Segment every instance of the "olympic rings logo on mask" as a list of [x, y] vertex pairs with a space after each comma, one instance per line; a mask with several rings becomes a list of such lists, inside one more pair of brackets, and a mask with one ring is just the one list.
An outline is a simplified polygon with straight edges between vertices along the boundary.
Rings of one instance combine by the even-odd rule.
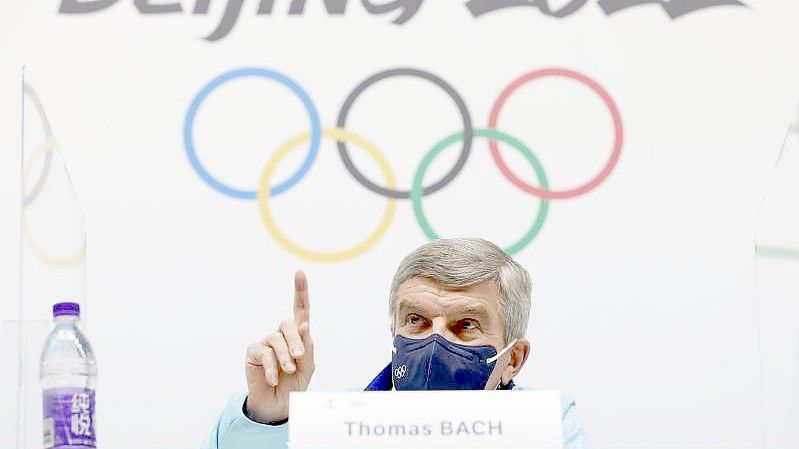
[[394, 367], [393, 373], [394, 377], [399, 380], [400, 379], [404, 378], [407, 374], [407, 366], [403, 364], [395, 368]]
[[[191, 102], [184, 121], [183, 134], [185, 150], [191, 166], [205, 183], [218, 192], [236, 199], [256, 201], [265, 227], [281, 246], [294, 255], [313, 261], [334, 262], [356, 257], [372, 248], [386, 233], [395, 213], [396, 200], [410, 200], [416, 220], [424, 234], [432, 241], [440, 237], [426, 217], [422, 200], [426, 196], [441, 190], [456, 178], [466, 164], [476, 137], [487, 140], [492, 158], [502, 174], [515, 186], [541, 200], [532, 225], [519, 240], [504, 249], [508, 254], [516, 254], [530, 244], [540, 232], [547, 217], [550, 201], [568, 199], [583, 195], [593, 190], [606, 180], [617, 164], [621, 155], [624, 137], [622, 117], [616, 103], [604, 87], [584, 74], [564, 68], [549, 68], [531, 71], [516, 79], [503, 90], [492, 107], [486, 127], [475, 127], [465, 101], [451, 85], [432, 73], [414, 68], [395, 68], [379, 72], [362, 81], [346, 98], [340, 110], [335, 127], [323, 129], [317, 109], [306, 90], [285, 74], [266, 68], [251, 67], [232, 70], [218, 76], [202, 87]], [[302, 103], [307, 113], [310, 129], [289, 139], [272, 154], [262, 170], [259, 183], [255, 189], [244, 190], [230, 186], [212, 176], [198, 158], [194, 138], [194, 124], [198, 111], [209, 94], [222, 85], [237, 79], [254, 77], [271, 80], [289, 89]], [[570, 79], [587, 87], [601, 99], [610, 114], [614, 130], [613, 146], [610, 156], [598, 174], [576, 187], [563, 190], [550, 189], [546, 172], [534, 152], [518, 139], [497, 129], [501, 112], [508, 99], [521, 87], [536, 80], [553, 77]], [[316, 159], [323, 139], [335, 140], [340, 157], [347, 171], [365, 188], [388, 199], [378, 227], [362, 241], [344, 251], [322, 252], [306, 248], [294, 242], [280, 230], [271, 213], [270, 198], [278, 196], [297, 185], [307, 174]], [[374, 84], [392, 77], [414, 77], [431, 83], [443, 90], [456, 106], [462, 122], [462, 130], [444, 137], [429, 149], [418, 166], [408, 190], [399, 189], [393, 171], [385, 157], [372, 142], [347, 128], [347, 120], [352, 107], [361, 94]], [[507, 144], [521, 154], [533, 168], [539, 185], [530, 185], [515, 174], [500, 154], [497, 141]], [[452, 168], [435, 182], [424, 185], [425, 175], [433, 160], [445, 149], [454, 144], [460, 145], [460, 154]], [[360, 171], [351, 158], [349, 145], [359, 148], [376, 162], [382, 174], [382, 184], [369, 179]], [[303, 145], [308, 149], [298, 169], [286, 179], [274, 182], [273, 175], [280, 161], [291, 152]]]

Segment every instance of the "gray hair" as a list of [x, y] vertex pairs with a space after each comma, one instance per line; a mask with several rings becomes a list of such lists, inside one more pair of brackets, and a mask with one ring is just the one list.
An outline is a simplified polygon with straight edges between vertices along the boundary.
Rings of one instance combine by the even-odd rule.
[[413, 251], [402, 260], [393, 278], [390, 293], [390, 314], [392, 321], [392, 331], [395, 326], [398, 296], [398, 290], [401, 284], [414, 277], [428, 278], [450, 288], [461, 288], [487, 281], [497, 286], [499, 293], [500, 310], [505, 322], [505, 341], [509, 342], [525, 335], [529, 318], [531, 303], [531, 282], [529, 274], [523, 267], [493, 243], [483, 239], [473, 238], [459, 238], [455, 239], [441, 239], [426, 244]]

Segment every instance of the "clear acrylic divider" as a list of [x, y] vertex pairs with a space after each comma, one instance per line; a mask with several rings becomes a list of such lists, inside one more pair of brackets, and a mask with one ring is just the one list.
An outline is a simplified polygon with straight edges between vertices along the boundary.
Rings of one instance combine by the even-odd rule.
[[20, 218], [19, 290], [16, 320], [0, 321], [0, 360], [16, 361], [0, 365], [0, 406], [11, 408], [15, 420], [0, 423], [0, 448], [30, 449], [43, 447], [42, 412], [42, 397], [39, 382], [39, 359], [44, 342], [52, 327], [52, 307], [53, 303], [69, 301], [81, 303], [82, 312], [89, 308], [86, 296], [86, 235], [82, 211], [71, 179], [40, 97], [33, 86], [29, 69], [23, 67], [21, 81], [21, 116]]
[[82, 211], [72, 181], [41, 99], [29, 79], [30, 75], [26, 69], [23, 74], [22, 99], [22, 162], [20, 179], [21, 191], [21, 208], [20, 225], [21, 243], [20, 266], [20, 290], [18, 320], [50, 320], [52, 303], [66, 301], [76, 301], [86, 308], [86, 235]]
[[764, 445], [768, 448], [799, 448], [799, 119], [788, 130], [766, 191], [757, 221], [755, 243], [755, 258], [763, 400], [763, 419]]

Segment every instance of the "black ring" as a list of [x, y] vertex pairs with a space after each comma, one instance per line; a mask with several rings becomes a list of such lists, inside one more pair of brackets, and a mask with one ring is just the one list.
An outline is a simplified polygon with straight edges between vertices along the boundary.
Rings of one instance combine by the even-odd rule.
[[[346, 129], [346, 121], [351, 108], [358, 96], [364, 92], [371, 85], [383, 79], [395, 76], [411, 76], [418, 77], [433, 83], [445, 91], [454, 101], [461, 115], [463, 123], [463, 144], [460, 156], [451, 170], [439, 180], [429, 186], [423, 188], [423, 196], [433, 193], [441, 189], [451, 182], [460, 172], [468, 159], [471, 149], [473, 138], [473, 126], [468, 109], [463, 99], [454, 88], [445, 81], [435, 75], [428, 72], [412, 68], [396, 68], [383, 71], [371, 76], [362, 82], [349, 94], [341, 108], [337, 122], [337, 127]], [[338, 151], [346, 168], [360, 184], [372, 191], [386, 197], [401, 199], [409, 199], [410, 191], [385, 188], [374, 183], [363, 175], [354, 164], [348, 152], [346, 142], [337, 142]]]

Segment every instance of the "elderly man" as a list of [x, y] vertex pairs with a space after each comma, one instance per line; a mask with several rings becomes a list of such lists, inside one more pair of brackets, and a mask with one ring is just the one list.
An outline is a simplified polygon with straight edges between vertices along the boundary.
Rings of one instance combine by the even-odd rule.
[[[422, 246], [405, 257], [393, 278], [389, 300], [395, 349], [391, 361], [366, 388], [367, 391], [383, 390], [520, 389], [513, 381], [524, 365], [530, 353], [530, 343], [525, 337], [530, 308], [531, 283], [527, 271], [497, 246], [482, 239], [448, 239], [435, 241]], [[309, 330], [309, 300], [306, 276], [300, 271], [295, 276], [294, 318], [281, 322], [278, 330], [248, 347], [245, 363], [248, 392], [232, 400], [218, 419], [204, 446], [209, 448], [233, 449], [286, 448], [288, 432], [288, 404], [290, 391], [306, 391], [314, 371], [313, 343]], [[573, 401], [564, 398], [562, 412], [564, 448], [585, 448], [587, 444]], [[392, 367], [405, 366], [398, 377]]]

